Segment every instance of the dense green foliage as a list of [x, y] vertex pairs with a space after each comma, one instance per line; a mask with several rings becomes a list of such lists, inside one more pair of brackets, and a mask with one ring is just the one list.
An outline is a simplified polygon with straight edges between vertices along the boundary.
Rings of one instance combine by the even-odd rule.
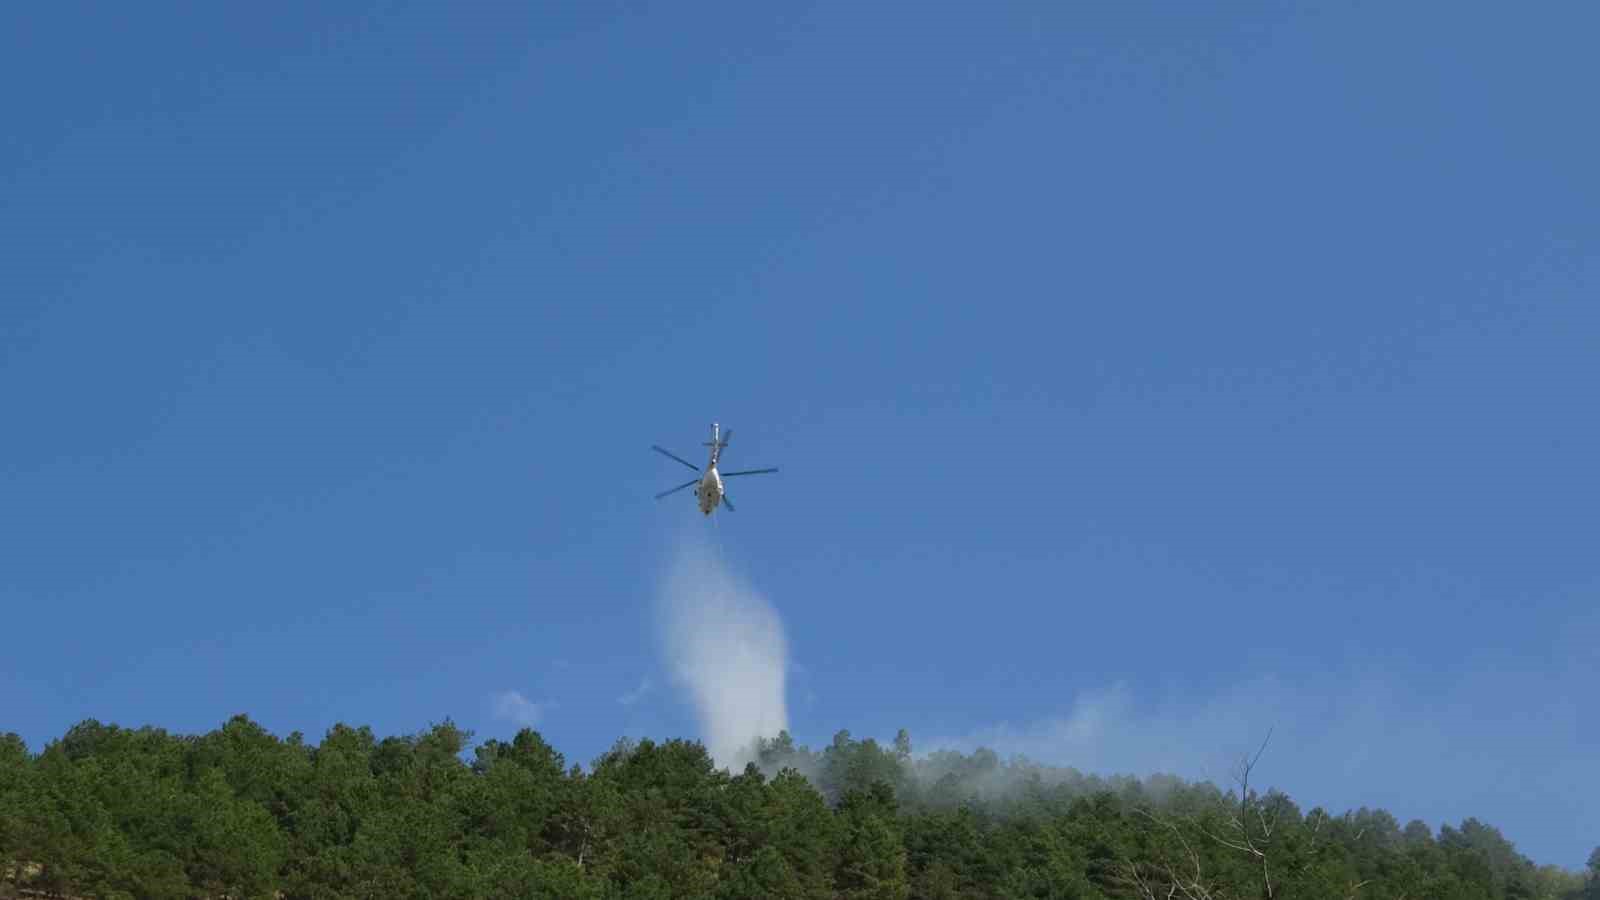
[[787, 734], [753, 748], [754, 762], [737, 775], [718, 769], [698, 742], [621, 742], [587, 769], [571, 766], [532, 730], [478, 745], [465, 762], [470, 736], [447, 722], [415, 736], [377, 739], [369, 728], [334, 727], [316, 747], [294, 734], [283, 741], [242, 716], [211, 733], [194, 737], [83, 722], [35, 756], [13, 735], [0, 736], [0, 897], [24, 891], [102, 897], [209, 897], [910, 898], [1226, 897], [1525, 898], [1600, 900], [1600, 849], [1586, 876], [1533, 865], [1494, 829], [1473, 819], [1434, 831], [1419, 821], [1402, 826], [1385, 811], [1303, 812], [1287, 797], [1161, 778], [1104, 780], [1073, 771], [998, 759], [992, 752], [938, 753], [914, 759], [905, 733], [888, 747], [840, 733], [821, 753], [795, 746]]

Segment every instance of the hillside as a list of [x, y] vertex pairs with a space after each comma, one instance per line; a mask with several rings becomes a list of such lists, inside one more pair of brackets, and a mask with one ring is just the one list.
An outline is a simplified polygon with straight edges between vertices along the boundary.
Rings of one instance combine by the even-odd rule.
[[841, 733], [821, 752], [797, 746], [786, 734], [752, 748], [754, 761], [737, 775], [716, 768], [701, 744], [681, 740], [621, 742], [588, 767], [572, 766], [533, 730], [468, 748], [471, 736], [448, 722], [416, 735], [378, 739], [368, 728], [335, 727], [314, 747], [296, 733], [282, 740], [241, 715], [208, 734], [192, 736], [85, 721], [34, 755], [12, 734], [0, 739], [0, 893], [22, 891], [105, 897], [490, 897], [637, 898], [712, 897], [857, 898], [1189, 897], [1540, 898], [1571, 900], [1600, 898], [1600, 849], [1588, 877], [1530, 863], [1495, 828], [1473, 819], [1433, 829], [1419, 821], [1403, 825], [1383, 810], [1302, 810], [1284, 793], [1251, 791], [1244, 768], [1239, 791], [1165, 777], [1107, 779], [978, 752], [914, 755], [907, 734], [888, 747]]

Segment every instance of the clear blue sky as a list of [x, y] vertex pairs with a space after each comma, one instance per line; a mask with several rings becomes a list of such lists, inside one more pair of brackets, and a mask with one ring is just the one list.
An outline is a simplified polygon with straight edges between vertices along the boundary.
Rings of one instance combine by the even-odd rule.
[[[1487, 819], [1538, 861], [1577, 866], [1600, 839], [1599, 484], [1600, 282], [1600, 14], [1592, 3], [1182, 4], [532, 4], [447, 11], [444, 4], [34, 4], [0, 32], [0, 410], [1, 725], [38, 747], [84, 717], [202, 732], [239, 712], [315, 739], [340, 719], [408, 733], [447, 716], [487, 737], [516, 729], [492, 698], [513, 690], [537, 705], [538, 726], [570, 759], [587, 762], [619, 735], [694, 735], [694, 714], [665, 674], [651, 611], [664, 558], [682, 536], [715, 527], [731, 565], [779, 610], [791, 647], [790, 722], [802, 742], [909, 729], [918, 745], [977, 743], [1113, 772], [1158, 765], [1194, 776], [1277, 727], [1262, 773], [1306, 804], [1385, 806], [1402, 820]], [[698, 456], [711, 420], [736, 429], [728, 465], [780, 465], [781, 475], [730, 483], [740, 510], [712, 527], [687, 496], [650, 500], [685, 472], [647, 450], [656, 441]]]

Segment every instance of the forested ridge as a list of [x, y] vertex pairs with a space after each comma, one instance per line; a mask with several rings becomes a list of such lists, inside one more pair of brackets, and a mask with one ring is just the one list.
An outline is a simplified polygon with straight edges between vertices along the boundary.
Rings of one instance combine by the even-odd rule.
[[718, 769], [697, 741], [622, 741], [587, 767], [570, 765], [533, 730], [470, 747], [470, 735], [448, 722], [415, 735], [377, 739], [370, 729], [337, 725], [315, 746], [296, 733], [282, 740], [242, 715], [209, 734], [190, 736], [85, 721], [35, 754], [15, 735], [0, 736], [0, 896], [186, 897], [933, 898], [1535, 898], [1600, 900], [1600, 848], [1583, 874], [1534, 865], [1494, 828], [1473, 819], [1433, 829], [1417, 820], [1403, 826], [1383, 810], [1302, 810], [1286, 795], [1249, 786], [1247, 766], [1229, 789], [1167, 777], [1106, 779], [1020, 760], [1002, 761], [993, 752], [914, 754], [904, 732], [889, 746], [841, 733], [820, 752], [796, 746], [786, 733], [751, 749], [756, 760], [737, 774]]

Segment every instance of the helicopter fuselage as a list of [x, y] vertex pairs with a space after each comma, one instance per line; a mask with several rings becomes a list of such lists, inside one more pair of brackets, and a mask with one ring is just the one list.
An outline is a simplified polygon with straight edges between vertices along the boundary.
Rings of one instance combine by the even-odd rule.
[[700, 510], [708, 516], [716, 509], [723, 496], [723, 485], [722, 480], [713, 463], [707, 467], [704, 476], [696, 487], [695, 492]]

